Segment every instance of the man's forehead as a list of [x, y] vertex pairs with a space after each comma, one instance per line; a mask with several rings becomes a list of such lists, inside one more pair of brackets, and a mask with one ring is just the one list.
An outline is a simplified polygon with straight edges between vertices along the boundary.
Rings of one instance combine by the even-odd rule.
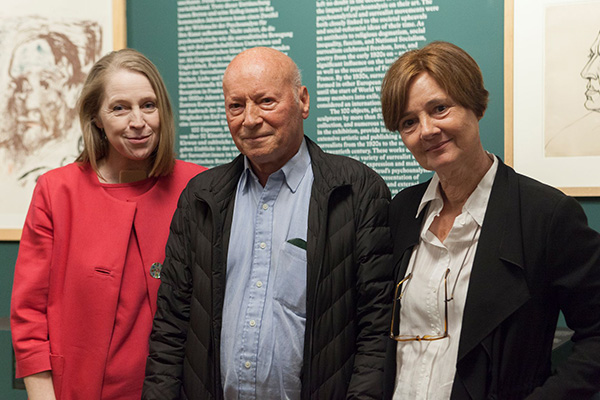
[[274, 91], [286, 86], [286, 82], [289, 82], [289, 74], [274, 67], [260, 68], [253, 68], [249, 66], [245, 66], [238, 69], [232, 69], [225, 74], [223, 80], [223, 87], [225, 91], [247, 90], [251, 89], [255, 91], [266, 90]]
[[286, 55], [273, 49], [267, 48], [254, 48], [243, 52], [237, 55], [230, 63], [226, 70], [225, 75], [233, 72], [252, 73], [258, 74], [262, 72], [267, 74], [275, 72], [279, 74], [286, 74], [290, 72], [294, 65], [293, 61]]
[[225, 72], [224, 80], [229, 78], [236, 79], [244, 79], [251, 77], [256, 80], [259, 79], [280, 79], [289, 75], [289, 69], [285, 68], [285, 66], [280, 63], [270, 63], [265, 60], [256, 60], [254, 59], [247, 62], [240, 62], [232, 63]]

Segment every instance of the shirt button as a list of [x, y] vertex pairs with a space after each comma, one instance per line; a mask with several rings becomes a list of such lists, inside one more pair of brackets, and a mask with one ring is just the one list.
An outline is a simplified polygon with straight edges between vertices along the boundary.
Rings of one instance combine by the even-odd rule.
[[265, 242], [261, 242], [259, 246], [260, 246], [261, 249], [265, 249], [266, 248], [266, 244]]
[[262, 206], [263, 210], [267, 210], [269, 207], [267, 203], [264, 203]]
[[263, 284], [261, 281], [257, 281], [256, 284], [257, 287], [260, 288], [264, 285]]
[[255, 327], [256, 325], [256, 324], [255, 320], [251, 320], [249, 323], [249, 324], [251, 327]]
[[249, 369], [251, 367], [251, 363], [248, 361], [246, 361], [244, 365], [246, 369]]

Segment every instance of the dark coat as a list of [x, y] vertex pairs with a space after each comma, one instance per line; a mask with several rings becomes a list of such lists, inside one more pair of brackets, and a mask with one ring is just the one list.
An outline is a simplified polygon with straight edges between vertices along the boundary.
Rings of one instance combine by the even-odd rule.
[[[381, 178], [363, 164], [348, 158], [326, 154], [307, 138], [314, 176], [309, 209], [307, 240], [307, 315], [302, 376], [302, 399], [381, 398], [385, 349], [385, 334], [391, 303], [391, 241], [387, 224], [389, 191]], [[158, 298], [158, 305], [152, 334], [143, 395], [144, 399], [223, 399], [220, 369], [220, 339], [228, 249], [236, 186], [243, 168], [242, 156], [232, 162], [205, 172], [201, 178], [192, 180], [181, 197], [171, 228]]]
[[[600, 236], [587, 225], [586, 216], [577, 201], [548, 186], [518, 174], [500, 161], [485, 216], [472, 270], [462, 324], [456, 372], [451, 399], [522, 399], [529, 395], [531, 399], [583, 399], [600, 390]], [[394, 242], [395, 278], [398, 282], [405, 274], [412, 249], [418, 242], [424, 211], [415, 219], [417, 209], [428, 182], [399, 192], [390, 205], [391, 230]], [[573, 355], [551, 377], [551, 351], [559, 310], [563, 311], [569, 327], [575, 331]], [[388, 338], [385, 398], [391, 398], [396, 374], [396, 342]]]

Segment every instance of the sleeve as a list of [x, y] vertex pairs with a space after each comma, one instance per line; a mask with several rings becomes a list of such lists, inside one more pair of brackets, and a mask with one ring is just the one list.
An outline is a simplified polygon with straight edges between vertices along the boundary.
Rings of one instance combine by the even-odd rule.
[[47, 310], [51, 264], [53, 251], [54, 233], [50, 199], [46, 178], [42, 176], [36, 185], [23, 229], [15, 270], [11, 301], [11, 328], [13, 344], [16, 358], [16, 377], [23, 377], [51, 369], [48, 330]]
[[533, 392], [530, 399], [551, 399], [588, 398], [600, 391], [600, 235], [588, 226], [585, 214], [576, 200], [565, 196], [558, 205], [552, 217], [551, 226], [546, 245], [548, 252], [547, 265], [551, 266], [553, 289], [566, 320], [568, 327], [574, 331], [572, 339], [574, 345], [570, 356], [544, 384]]
[[358, 334], [353, 372], [347, 395], [348, 399], [381, 399], [383, 390], [383, 373], [385, 361], [387, 331], [389, 324], [392, 300], [392, 268], [391, 263], [392, 243], [388, 221], [388, 210], [390, 198], [390, 192], [383, 180], [373, 172], [359, 194], [359, 202], [356, 238], [358, 299], [357, 304]]
[[158, 291], [157, 310], [154, 319], [149, 345], [149, 355], [146, 366], [146, 376], [143, 388], [142, 398], [147, 400], [152, 399], [178, 399], [180, 395], [186, 338], [188, 329], [190, 304], [192, 288], [192, 280], [190, 271], [191, 255], [190, 249], [189, 204], [187, 197], [189, 193], [187, 188], [181, 196], [171, 224], [169, 236], [166, 247], [166, 255], [161, 274], [161, 284]]

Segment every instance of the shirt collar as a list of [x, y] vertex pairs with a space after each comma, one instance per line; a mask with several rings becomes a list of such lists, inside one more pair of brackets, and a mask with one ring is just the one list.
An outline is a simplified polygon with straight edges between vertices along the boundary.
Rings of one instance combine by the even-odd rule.
[[498, 160], [494, 155], [490, 154], [493, 159], [493, 163], [480, 182], [463, 207], [463, 211], [467, 211], [475, 220], [480, 226], [482, 226], [487, 206], [498, 167]]
[[[295, 193], [305, 175], [307, 170], [311, 163], [311, 160], [305, 138], [303, 138], [301, 145], [298, 151], [280, 170], [275, 172], [274, 174], [283, 173], [284, 177], [284, 181], [291, 191], [293, 193]], [[243, 192], [245, 193], [249, 188], [248, 186], [251, 181], [258, 183], [258, 179], [252, 170], [251, 165], [247, 157], [244, 155], [244, 170], [240, 179], [240, 184]]]
[[[498, 160], [495, 155], [488, 153], [493, 159], [493, 163], [468, 199], [463, 207], [463, 212], [467, 211], [480, 226], [483, 224], [485, 213], [498, 166]], [[420, 213], [430, 202], [433, 204], [440, 204], [440, 210], [443, 202], [439, 188], [439, 176], [435, 173], [428, 186], [422, 198], [417, 211], [416, 218]]]
[[438, 190], [439, 182], [439, 178], [436, 172], [432, 178], [422, 198], [420, 203], [415, 217], [417, 217], [426, 206], [431, 202], [438, 201], [443, 202], [441, 195]]

